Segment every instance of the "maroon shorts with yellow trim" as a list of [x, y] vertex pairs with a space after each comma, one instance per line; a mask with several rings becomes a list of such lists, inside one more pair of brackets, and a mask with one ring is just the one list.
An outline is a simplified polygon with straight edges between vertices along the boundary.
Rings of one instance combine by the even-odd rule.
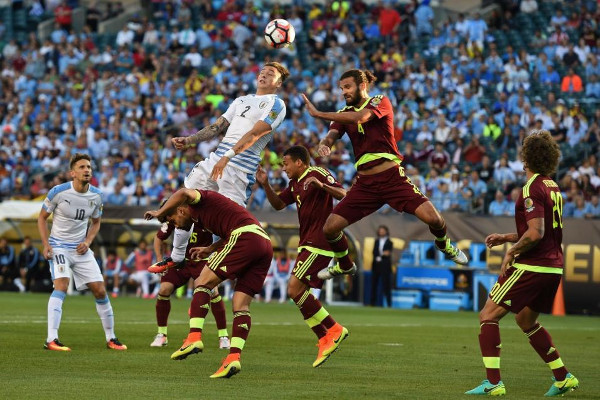
[[187, 283], [190, 278], [195, 280], [200, 274], [202, 270], [206, 264], [206, 260], [202, 260], [198, 261], [187, 260], [185, 267], [177, 269], [175, 268], [169, 269], [166, 274], [161, 277], [161, 283], [165, 282], [173, 284], [177, 288]]
[[245, 232], [238, 235], [232, 235], [226, 243], [210, 256], [207, 265], [218, 277], [224, 280], [228, 279], [232, 280], [237, 279], [235, 290], [253, 296], [261, 291], [273, 257], [273, 253], [271, 241], [253, 232]]
[[326, 256], [314, 253], [306, 249], [302, 249], [298, 255], [293, 269], [291, 274], [304, 283], [313, 288], [321, 289], [324, 281], [317, 277], [317, 273], [328, 266], [332, 258]]
[[521, 311], [524, 307], [528, 307], [537, 312], [544, 313], [551, 313], [555, 295], [561, 279], [562, 275], [549, 273], [541, 273], [528, 271], [512, 267], [508, 269], [506, 274], [500, 277], [490, 292], [489, 297], [493, 302], [512, 312], [517, 313]]
[[376, 211], [384, 205], [388, 204], [397, 211], [413, 214], [417, 208], [428, 200], [404, 173], [404, 168], [397, 166], [373, 175], [359, 175], [356, 182], [332, 212], [343, 217], [351, 224]]

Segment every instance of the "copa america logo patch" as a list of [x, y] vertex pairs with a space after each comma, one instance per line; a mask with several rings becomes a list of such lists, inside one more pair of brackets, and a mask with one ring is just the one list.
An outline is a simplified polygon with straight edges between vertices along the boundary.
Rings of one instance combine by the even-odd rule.
[[329, 175], [327, 178], [328, 182], [331, 184], [333, 184], [335, 180], [333, 177], [334, 176]]
[[530, 198], [525, 198], [524, 201], [525, 210], [528, 212], [529, 212], [533, 211], [534, 207], [534, 204], [532, 199]]
[[376, 106], [378, 106], [380, 104], [381, 100], [382, 99], [378, 97], [371, 99], [371, 105]]

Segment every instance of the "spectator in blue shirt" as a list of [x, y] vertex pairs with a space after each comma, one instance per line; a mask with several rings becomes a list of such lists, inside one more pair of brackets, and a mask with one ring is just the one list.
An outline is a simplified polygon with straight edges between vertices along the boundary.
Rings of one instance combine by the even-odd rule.
[[572, 216], [575, 218], [581, 218], [579, 219], [585, 218], [586, 214], [590, 214], [590, 210], [585, 202], [583, 196], [577, 196], [575, 200], [575, 208], [574, 208]]
[[591, 97], [600, 98], [600, 82], [598, 82], [598, 78], [597, 75], [591, 75], [586, 85], [585, 93], [586, 97]]
[[106, 201], [107, 204], [116, 205], [120, 206], [125, 205], [127, 201], [127, 196], [121, 192], [123, 187], [120, 183], [117, 183], [114, 188], [114, 192], [108, 195]]
[[548, 64], [547, 67], [547, 71], [545, 72], [540, 73], [540, 83], [544, 85], [551, 85], [555, 84], [556, 85], [560, 84], [560, 76], [554, 69], [552, 64]]
[[488, 211], [490, 215], [495, 216], [506, 216], [510, 215], [511, 204], [506, 200], [505, 196], [502, 191], [498, 190], [495, 195], [495, 199], [490, 203]]
[[429, 0], [423, 0], [415, 12], [416, 28], [418, 35], [430, 35], [432, 32], [432, 23], [434, 16], [433, 10], [429, 5]]
[[586, 218], [600, 218], [600, 196], [596, 195], [591, 196], [591, 200], [587, 205], [587, 212], [585, 215]]

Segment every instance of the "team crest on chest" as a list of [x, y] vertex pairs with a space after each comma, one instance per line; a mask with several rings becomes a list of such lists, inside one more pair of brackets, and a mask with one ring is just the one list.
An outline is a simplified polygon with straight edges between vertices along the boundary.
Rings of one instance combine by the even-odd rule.
[[91, 208], [95, 208], [96, 206], [96, 201], [94, 200], [89, 200], [89, 205]]

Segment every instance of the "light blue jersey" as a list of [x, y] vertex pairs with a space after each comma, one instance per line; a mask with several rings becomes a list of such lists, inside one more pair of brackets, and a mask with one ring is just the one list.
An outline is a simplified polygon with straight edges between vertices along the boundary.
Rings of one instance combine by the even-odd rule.
[[101, 191], [97, 188], [91, 185], [86, 193], [79, 193], [73, 187], [72, 181], [53, 187], [49, 192], [43, 204], [43, 209], [49, 213], [54, 213], [52, 227], [49, 239], [49, 244], [54, 248], [60, 248], [75, 249], [79, 244], [85, 240], [87, 232], [89, 218], [99, 218], [102, 214], [102, 202]]

